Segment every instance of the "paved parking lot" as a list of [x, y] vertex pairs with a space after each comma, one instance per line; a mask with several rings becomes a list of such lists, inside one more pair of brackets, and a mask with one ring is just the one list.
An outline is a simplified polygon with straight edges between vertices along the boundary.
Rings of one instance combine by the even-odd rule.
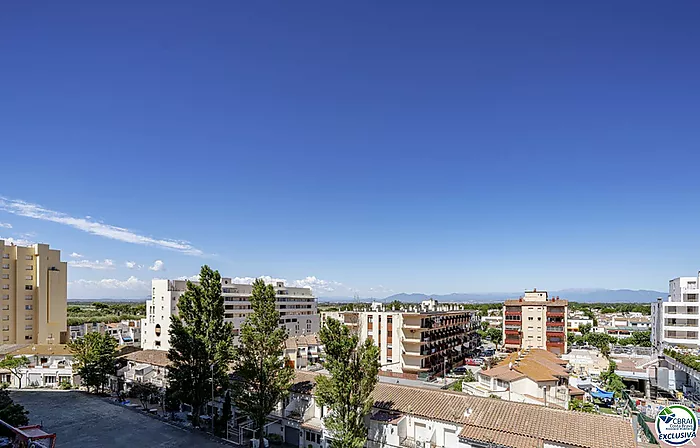
[[30, 411], [29, 418], [31, 424], [43, 424], [45, 431], [57, 433], [57, 448], [87, 447], [190, 447], [221, 447], [226, 445], [212, 441], [206, 437], [165, 423], [134, 411], [82, 393], [73, 391], [66, 392], [40, 391], [16, 391], [11, 393], [13, 399]]

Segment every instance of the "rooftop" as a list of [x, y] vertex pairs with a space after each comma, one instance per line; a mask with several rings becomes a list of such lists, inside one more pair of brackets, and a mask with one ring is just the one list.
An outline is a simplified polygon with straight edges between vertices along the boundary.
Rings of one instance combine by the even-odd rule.
[[493, 377], [506, 381], [511, 381], [526, 377], [538, 382], [545, 381], [555, 381], [561, 377], [568, 377], [569, 375], [566, 369], [567, 361], [559, 358], [554, 354], [546, 350], [540, 349], [531, 349], [511, 353], [495, 367], [479, 373], [482, 375]]
[[167, 357], [168, 352], [163, 350], [139, 350], [141, 351], [136, 351], [120, 356], [120, 358], [135, 362], [137, 363], [148, 364], [161, 367], [167, 367], [170, 363], [170, 361]]
[[[583, 448], [635, 448], [635, 436], [628, 420], [615, 417], [561, 410], [530, 404], [510, 402], [496, 399], [478, 397], [457, 392], [405, 386], [379, 382], [374, 389], [375, 408], [390, 412], [408, 414], [421, 417], [455, 423], [462, 425], [461, 438], [483, 442], [490, 442], [512, 448], [541, 448], [546, 441]], [[292, 389], [300, 393], [312, 393], [317, 374], [295, 370], [296, 379]]]
[[0, 355], [13, 355], [17, 356], [22, 355], [28, 356], [35, 355], [56, 355], [73, 356], [67, 344], [4, 344], [0, 346]]
[[285, 347], [288, 349], [295, 349], [299, 347], [307, 347], [311, 345], [319, 345], [321, 344], [320, 340], [316, 334], [302, 335], [288, 338], [285, 342]]

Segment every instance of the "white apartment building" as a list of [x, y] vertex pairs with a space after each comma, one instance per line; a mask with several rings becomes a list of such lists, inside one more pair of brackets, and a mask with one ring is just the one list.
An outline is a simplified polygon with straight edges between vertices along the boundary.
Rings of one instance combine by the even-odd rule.
[[[181, 295], [185, 292], [187, 281], [183, 280], [176, 280], [154, 279], [152, 283], [152, 298], [146, 302], [146, 318], [142, 320], [141, 329], [142, 349], [169, 350], [169, 336], [170, 316], [177, 313], [177, 302]], [[310, 288], [288, 287], [282, 282], [275, 282], [274, 287], [277, 298], [277, 303], [276, 307], [280, 313], [280, 326], [286, 328], [290, 337], [319, 332], [319, 318], [316, 300]], [[253, 312], [250, 300], [253, 285], [245, 284], [233, 284], [231, 278], [221, 278], [222, 294], [224, 298], [225, 321], [233, 323], [235, 342], [242, 324], [248, 315]]]
[[71, 387], [79, 386], [79, 378], [73, 369], [74, 357], [68, 346], [64, 344], [39, 345], [31, 344], [13, 344], [0, 346], [0, 356], [26, 357], [30, 364], [18, 370], [19, 378], [6, 370], [0, 373], [0, 381], [8, 384], [14, 388], [59, 388], [62, 383], [69, 383]]
[[668, 345], [682, 345], [695, 348], [700, 347], [700, 319], [699, 302], [700, 290], [698, 286], [700, 282], [700, 272], [697, 277], [679, 277], [669, 281], [669, 292], [666, 302], [659, 298], [656, 303], [652, 303], [652, 322], [651, 329], [652, 345], [657, 348]]
[[67, 263], [61, 261], [61, 253], [45, 244], [36, 244], [31, 247], [8, 245], [0, 239], [0, 341], [4, 344], [58, 344], [67, 342]]
[[379, 309], [372, 311], [357, 311], [323, 312], [321, 316], [322, 323], [331, 318], [339, 321], [358, 333], [361, 342], [371, 338], [379, 348], [381, 370], [385, 375], [402, 377], [411, 379], [441, 376], [444, 371], [463, 364], [465, 358], [473, 354], [479, 344], [478, 330], [480, 321], [477, 310], [469, 310], [437, 311], [444, 309], [455, 309], [453, 305], [449, 304], [437, 306], [437, 302], [425, 303], [416, 311], [383, 311]]

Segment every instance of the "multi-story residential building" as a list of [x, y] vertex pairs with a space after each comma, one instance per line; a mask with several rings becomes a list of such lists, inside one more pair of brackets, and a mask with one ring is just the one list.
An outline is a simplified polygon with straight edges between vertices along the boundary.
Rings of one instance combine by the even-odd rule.
[[140, 347], [141, 341], [141, 320], [124, 320], [116, 323], [106, 323], [100, 322], [86, 323], [79, 325], [71, 325], [69, 328], [71, 340], [75, 340], [80, 338], [91, 332], [98, 332], [102, 334], [108, 334], [115, 338], [120, 345], [125, 345], [129, 346]]
[[695, 348], [700, 347], [700, 304], [699, 300], [700, 294], [700, 272], [697, 277], [679, 277], [669, 281], [669, 292], [666, 302], [659, 298], [656, 303], [652, 303], [652, 320], [651, 331], [652, 342], [655, 347], [660, 348], [665, 345], [682, 345]]
[[117, 391], [126, 391], [135, 383], [151, 383], [160, 388], [167, 388], [167, 375], [170, 362], [165, 351], [161, 350], [139, 350], [120, 356], [119, 360], [123, 363], [123, 367], [118, 369], [116, 377], [118, 381], [112, 381], [112, 390]]
[[567, 361], [559, 358], [551, 352], [541, 349], [526, 349], [518, 352], [511, 353], [495, 367], [477, 372], [477, 381], [470, 383], [463, 383], [462, 388], [463, 392], [478, 396], [487, 397], [495, 395], [504, 400], [557, 407], [568, 409], [571, 392], [568, 381], [569, 375], [566, 369]]
[[19, 369], [19, 378], [6, 370], [0, 373], [0, 381], [7, 383], [13, 388], [58, 388], [63, 383], [68, 383], [71, 387], [79, 385], [79, 378], [73, 370], [74, 356], [66, 344], [11, 344], [0, 346], [0, 356], [5, 357], [26, 357], [30, 363], [24, 367]]
[[526, 291], [523, 297], [513, 300], [506, 300], [503, 308], [504, 318], [504, 327], [503, 332], [504, 347], [508, 350], [516, 350], [530, 348], [541, 348], [556, 354], [566, 353], [567, 347], [567, 338], [565, 333], [568, 308], [568, 302], [557, 297], [550, 299], [546, 291], [534, 291]]
[[613, 315], [609, 326], [606, 327], [606, 332], [611, 335], [618, 336], [626, 336], [638, 331], [649, 331], [651, 327], [651, 320], [649, 316], [633, 316], [622, 314], [617, 315]]
[[320, 365], [323, 349], [318, 335], [314, 334], [297, 336], [286, 339], [285, 344], [284, 355], [288, 362], [293, 368], [305, 370], [322, 369]]
[[386, 375], [391, 375], [409, 378], [430, 378], [443, 375], [444, 371], [463, 364], [465, 357], [472, 355], [479, 345], [478, 329], [480, 320], [475, 310], [431, 311], [387, 311], [377, 310], [371, 311], [323, 312], [321, 318], [323, 323], [331, 317], [338, 320], [359, 334], [361, 343], [370, 338], [376, 343], [380, 351], [381, 372]]
[[[142, 320], [141, 330], [142, 348], [147, 349], [156, 349], [169, 350], [169, 336], [170, 316], [177, 313], [177, 303], [180, 296], [185, 292], [187, 281], [181, 280], [168, 280], [154, 279], [152, 283], [152, 292], [151, 299], [146, 302], [146, 318]], [[290, 287], [285, 286], [283, 282], [275, 282], [274, 287], [277, 298], [276, 307], [280, 314], [280, 325], [288, 330], [289, 336], [316, 333], [320, 330], [316, 299], [310, 288]], [[224, 298], [225, 321], [233, 324], [236, 343], [240, 327], [252, 310], [250, 299], [252, 292], [252, 285], [246, 284], [233, 284], [231, 278], [221, 278], [222, 294]]]
[[32, 248], [13, 245], [5, 245], [4, 241], [0, 239], [0, 341], [5, 344], [58, 344], [67, 342], [67, 263], [60, 260], [60, 251], [51, 249], [45, 244], [35, 244]]
[[[536, 447], [555, 448], [633, 448], [637, 446], [635, 433], [629, 420], [617, 417], [563, 410], [542, 406], [468, 395], [464, 393], [379, 382], [373, 392], [374, 406], [365, 421], [368, 428], [367, 448], [395, 447], [430, 448], [532, 448]], [[266, 431], [280, 436], [288, 446], [319, 448], [329, 448], [332, 435], [325, 426], [323, 418], [329, 412], [318, 404], [315, 395], [316, 374], [297, 370], [290, 394], [270, 416]], [[242, 445], [248, 440], [239, 440]]]

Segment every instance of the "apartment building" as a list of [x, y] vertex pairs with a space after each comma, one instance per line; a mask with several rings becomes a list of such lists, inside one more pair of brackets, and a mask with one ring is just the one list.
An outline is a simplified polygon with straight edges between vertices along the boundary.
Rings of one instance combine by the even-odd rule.
[[700, 288], [700, 272], [697, 277], [679, 277], [669, 281], [669, 293], [665, 302], [660, 298], [652, 304], [651, 331], [652, 344], [656, 347], [680, 345], [696, 348], [700, 347], [700, 315], [699, 304]]
[[[576, 447], [583, 448], [633, 448], [637, 446], [635, 434], [630, 421], [622, 418], [581, 412], [573, 412], [542, 406], [479, 397], [456, 392], [379, 382], [371, 395], [375, 401], [369, 416], [364, 420], [368, 430], [367, 448], [393, 447], [432, 448], [533, 448], [537, 447], [554, 448]], [[317, 374], [297, 370], [290, 394], [268, 418], [267, 434], [278, 434], [288, 446], [319, 448], [330, 447], [332, 435], [325, 426], [323, 418], [329, 412], [316, 401], [315, 392]], [[238, 440], [243, 446], [248, 440]]]
[[[181, 295], [185, 292], [187, 281], [155, 279], [152, 283], [152, 292], [151, 299], [146, 302], [146, 318], [141, 321], [141, 346], [145, 349], [168, 350], [170, 346], [169, 341], [170, 316], [177, 313], [177, 302]], [[280, 314], [280, 326], [286, 328], [289, 336], [296, 336], [318, 332], [320, 328], [316, 300], [310, 288], [288, 287], [282, 282], [275, 282], [274, 287], [277, 299], [276, 307]], [[224, 298], [225, 321], [233, 323], [235, 340], [237, 342], [239, 329], [248, 315], [253, 312], [250, 300], [253, 285], [243, 284], [233, 284], [231, 278], [221, 278], [222, 294]]]
[[[566, 369], [567, 361], [559, 358], [554, 354], [544, 349], [526, 349], [518, 352], [511, 353], [495, 367], [477, 372], [477, 381], [469, 383], [463, 383], [462, 388], [463, 392], [478, 396], [487, 397], [494, 395], [504, 400], [548, 406], [568, 409], [571, 392], [569, 385], [569, 374]], [[574, 393], [584, 393], [573, 388]]]
[[[385, 375], [425, 379], [443, 375], [444, 371], [463, 364], [465, 358], [471, 356], [479, 346], [480, 340], [477, 332], [480, 320], [477, 312], [473, 310], [458, 310], [440, 311], [432, 304], [415, 311], [378, 310], [372, 311], [323, 312], [321, 317], [322, 323], [331, 318], [338, 320], [356, 332], [360, 337], [361, 343], [370, 338], [379, 346], [381, 370]], [[432, 305], [435, 311], [428, 311]]]
[[100, 322], [86, 323], [78, 325], [72, 325], [69, 327], [70, 335], [70, 340], [75, 340], [80, 338], [91, 332], [98, 332], [102, 334], [108, 334], [117, 340], [120, 345], [125, 345], [129, 346], [140, 347], [141, 343], [141, 320], [123, 320], [123, 321], [112, 323], [104, 323]]
[[505, 350], [517, 350], [531, 348], [538, 348], [547, 350], [555, 354], [564, 354], [567, 350], [567, 339], [565, 331], [567, 326], [568, 302], [557, 297], [549, 299], [547, 291], [526, 291], [523, 297], [513, 300], [506, 300], [503, 307], [504, 319], [503, 339]]
[[294, 369], [311, 370], [319, 370], [322, 368], [321, 364], [321, 358], [323, 354], [323, 347], [317, 334], [304, 335], [291, 337], [285, 341], [284, 355], [289, 365]]
[[31, 247], [8, 245], [0, 239], [0, 336], [2, 344], [58, 344], [67, 342], [67, 263], [61, 260], [60, 251], [50, 248], [45, 244], [36, 244]]

